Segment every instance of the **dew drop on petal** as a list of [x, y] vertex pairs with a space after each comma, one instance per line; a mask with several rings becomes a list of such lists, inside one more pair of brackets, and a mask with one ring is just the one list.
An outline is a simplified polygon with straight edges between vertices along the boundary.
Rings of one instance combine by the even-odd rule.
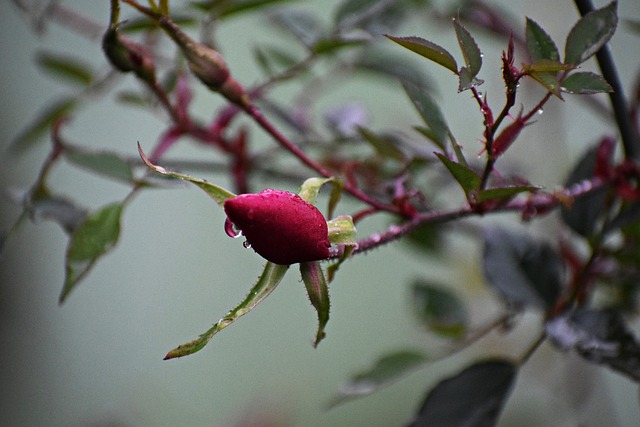
[[248, 241], [244, 241], [243, 243], [243, 247], [249, 249], [247, 248], [251, 248], [251, 245]]
[[241, 230], [237, 228], [237, 227], [228, 217], [225, 221], [225, 223], [224, 228], [227, 235], [233, 238], [237, 238], [241, 236], [242, 234]]

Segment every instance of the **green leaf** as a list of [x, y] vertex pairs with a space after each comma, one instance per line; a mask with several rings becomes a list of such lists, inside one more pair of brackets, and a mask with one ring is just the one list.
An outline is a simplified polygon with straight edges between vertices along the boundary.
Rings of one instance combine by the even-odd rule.
[[251, 12], [257, 9], [281, 3], [296, 1], [297, 0], [247, 0], [231, 1], [209, 0], [203, 1], [192, 1], [191, 4], [194, 8], [211, 13], [218, 19], [221, 19], [247, 12]]
[[506, 187], [487, 189], [483, 190], [479, 192], [476, 197], [476, 202], [482, 202], [492, 200], [497, 200], [506, 201], [523, 192], [535, 191], [543, 188], [539, 186], [510, 186]]
[[323, 31], [321, 25], [316, 16], [306, 11], [300, 10], [283, 10], [278, 13], [271, 16], [271, 18], [276, 25], [288, 31], [306, 47], [312, 47], [316, 41], [322, 39]]
[[343, 385], [338, 393], [330, 402], [328, 406], [334, 406], [352, 399], [362, 397], [370, 394], [398, 380], [412, 371], [427, 363], [431, 359], [422, 352], [417, 350], [401, 350], [388, 354], [378, 359], [370, 368], [351, 377], [347, 383]]
[[564, 270], [564, 264], [559, 254], [548, 244], [534, 240], [529, 236], [499, 228], [493, 228], [486, 231], [483, 259], [483, 267], [485, 276], [489, 284], [494, 287], [505, 300], [519, 308], [525, 306], [535, 306], [547, 310], [554, 306], [562, 288], [562, 281]]
[[443, 162], [454, 178], [459, 183], [468, 199], [472, 197], [473, 193], [479, 188], [481, 181], [481, 177], [473, 170], [466, 166], [451, 160], [444, 155], [436, 152], [437, 157]]
[[93, 80], [93, 76], [88, 65], [79, 61], [75, 58], [71, 58], [44, 52], [39, 52], [36, 58], [37, 63], [43, 70], [52, 75], [73, 83], [87, 86], [91, 84]]
[[199, 187], [213, 199], [216, 203], [222, 207], [224, 207], [224, 203], [227, 199], [235, 197], [236, 195], [223, 188], [204, 180], [175, 172], [170, 171], [160, 166], [157, 166], [151, 163], [142, 150], [140, 144], [138, 144], [138, 149], [140, 156], [143, 161], [149, 168], [158, 173], [163, 175], [188, 181]]
[[[481, 68], [482, 64], [482, 54], [477, 44], [471, 35], [458, 20], [453, 19], [453, 24], [461, 51], [464, 58], [466, 67], [461, 68], [459, 72], [460, 74], [461, 83], [460, 87], [464, 87], [461, 91], [477, 85], [482, 84], [481, 80], [475, 79]], [[464, 73], [464, 86], [462, 83]]]
[[133, 172], [127, 162], [117, 155], [110, 152], [85, 152], [76, 150], [72, 151], [65, 151], [67, 159], [76, 165], [105, 176], [128, 182], [134, 182]]
[[560, 99], [562, 99], [559, 80], [556, 72], [539, 72], [531, 71], [527, 73], [539, 83], [543, 86], [550, 92]]
[[548, 60], [556, 62], [560, 61], [560, 55], [555, 43], [547, 33], [534, 21], [527, 17], [526, 24], [526, 44], [527, 50], [532, 62], [536, 62], [542, 60]]
[[328, 183], [332, 185], [332, 190], [329, 198], [328, 209], [328, 217], [332, 217], [335, 209], [341, 197], [344, 186], [343, 181], [336, 177], [324, 178], [315, 177], [305, 180], [300, 189], [298, 195], [307, 202], [315, 205], [319, 192], [322, 186]]
[[58, 302], [63, 303], [70, 293], [83, 278], [87, 275], [99, 258], [111, 250], [117, 242], [120, 232], [120, 220], [123, 208], [122, 203], [113, 203], [90, 215], [72, 232], [66, 254], [65, 264], [66, 274], [65, 282]]
[[417, 415], [408, 427], [429, 426], [468, 427], [492, 426], [497, 425], [499, 416], [506, 400], [511, 391], [517, 372], [517, 368], [512, 362], [501, 359], [491, 359], [475, 363], [461, 372], [438, 383], [428, 394]]
[[468, 323], [468, 315], [465, 307], [461, 300], [454, 294], [447, 290], [442, 286], [438, 286], [422, 281], [417, 281], [412, 286], [412, 303], [416, 314], [421, 323], [430, 331], [439, 335], [451, 338], [460, 338], [464, 336], [466, 332]]
[[49, 194], [47, 190], [38, 192], [32, 196], [25, 207], [26, 210], [33, 221], [44, 219], [52, 220], [59, 224], [66, 232], [71, 233], [87, 218], [87, 214], [86, 210], [78, 206], [72, 201], [66, 198], [56, 195]]
[[614, 1], [608, 5], [600, 9], [595, 10], [583, 16], [570, 31], [567, 37], [565, 47], [565, 63], [569, 64], [578, 65], [585, 61], [593, 55], [610, 40], [614, 33], [617, 25], [618, 19], [616, 11], [618, 2]]
[[321, 267], [318, 261], [306, 262], [300, 263], [300, 269], [302, 278], [310, 300], [318, 315], [318, 328], [313, 345], [315, 348], [326, 335], [324, 331], [329, 319], [330, 302], [329, 297], [328, 285]]
[[253, 309], [273, 291], [281, 281], [287, 271], [289, 266], [285, 265], [277, 265], [268, 261], [261, 275], [256, 283], [242, 302], [221, 319], [208, 330], [202, 334], [196, 339], [175, 348], [168, 352], [164, 359], [165, 360], [186, 356], [194, 353], [206, 346], [213, 336]]
[[568, 71], [576, 68], [575, 65], [568, 64], [564, 64], [560, 62], [555, 60], [545, 59], [539, 59], [532, 63], [524, 66], [524, 71], [530, 73], [534, 72], [541, 73], [555, 73], [561, 71]]
[[314, 43], [312, 47], [313, 52], [320, 55], [332, 53], [338, 50], [349, 47], [360, 46], [371, 41], [372, 37], [367, 33], [363, 31], [354, 31], [352, 32], [326, 38], [322, 38]]
[[16, 138], [12, 143], [11, 149], [17, 151], [24, 151], [32, 145], [41, 137], [45, 134], [56, 121], [70, 113], [77, 106], [77, 101], [72, 98], [66, 98], [56, 102], [42, 111], [34, 121], [24, 130]]
[[388, 35], [384, 35], [389, 39], [406, 48], [452, 71], [454, 74], [458, 74], [457, 63], [451, 54], [444, 48], [434, 43], [419, 37], [412, 36], [408, 37], [400, 37]]
[[465, 67], [461, 67], [459, 74], [459, 79], [458, 92], [462, 92], [469, 89], [480, 85], [484, 83], [484, 81], [475, 77], [469, 69]]
[[434, 143], [444, 151], [446, 150], [447, 142], [450, 131], [441, 110], [434, 100], [425, 88], [405, 81], [402, 86], [409, 97], [423, 120], [432, 132]]
[[561, 81], [561, 89], [565, 92], [573, 94], [585, 94], [606, 93], [613, 92], [613, 89], [603, 77], [597, 74], [589, 72], [576, 72], [571, 74]]

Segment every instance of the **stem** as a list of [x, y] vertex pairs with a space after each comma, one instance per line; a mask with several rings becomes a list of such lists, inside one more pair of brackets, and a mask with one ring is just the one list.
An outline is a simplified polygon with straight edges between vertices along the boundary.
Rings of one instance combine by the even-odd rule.
[[[596, 59], [599, 65], [603, 78], [612, 86], [613, 90], [609, 95], [615, 118], [621, 137], [626, 158], [636, 160], [640, 159], [640, 137], [632, 124], [623, 88], [617, 72], [617, 70], [608, 46], [604, 45], [596, 54]], [[595, 9], [591, 0], [573, 0], [582, 17]]]

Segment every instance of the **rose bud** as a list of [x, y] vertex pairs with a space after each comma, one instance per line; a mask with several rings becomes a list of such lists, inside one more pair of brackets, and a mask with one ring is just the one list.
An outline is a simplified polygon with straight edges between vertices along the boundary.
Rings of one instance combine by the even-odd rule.
[[283, 265], [320, 260], [328, 257], [330, 245], [326, 220], [318, 209], [295, 194], [285, 191], [268, 189], [256, 194], [244, 194], [225, 200], [224, 209], [230, 222], [238, 228], [246, 238], [247, 243], [260, 255], [271, 262]]

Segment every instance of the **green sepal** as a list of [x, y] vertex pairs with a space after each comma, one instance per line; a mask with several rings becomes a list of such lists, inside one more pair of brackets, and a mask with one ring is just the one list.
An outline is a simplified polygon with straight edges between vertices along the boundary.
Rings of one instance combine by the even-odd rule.
[[315, 177], [308, 179], [302, 184], [298, 194], [303, 200], [315, 205], [319, 192], [322, 186], [328, 183], [332, 184], [333, 187], [330, 196], [328, 206], [328, 217], [332, 217], [336, 206], [341, 197], [344, 186], [343, 182], [339, 178], [335, 177], [325, 178]]
[[300, 270], [302, 278], [310, 300], [317, 312], [318, 318], [318, 328], [313, 345], [315, 348], [326, 335], [324, 331], [329, 319], [330, 301], [329, 299], [328, 284], [321, 267], [318, 261], [300, 263]]
[[261, 275], [256, 283], [242, 302], [221, 319], [208, 330], [202, 334], [196, 339], [175, 348], [168, 352], [164, 359], [165, 360], [186, 356], [196, 352], [203, 348], [218, 332], [225, 328], [250, 311], [273, 291], [281, 281], [290, 266], [286, 265], [277, 265], [268, 261]]

